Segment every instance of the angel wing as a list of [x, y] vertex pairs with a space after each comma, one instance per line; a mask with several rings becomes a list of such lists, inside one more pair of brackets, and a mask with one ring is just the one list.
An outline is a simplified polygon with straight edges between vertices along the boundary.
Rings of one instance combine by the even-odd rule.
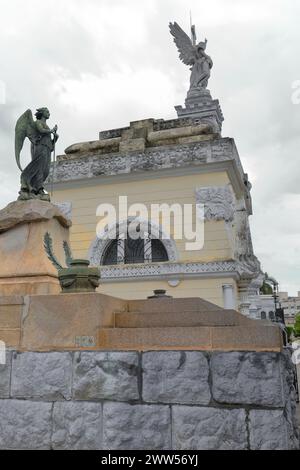
[[195, 61], [195, 49], [190, 38], [189, 37], [176, 22], [172, 23], [169, 23], [169, 28], [179, 52], [179, 56], [183, 63], [187, 65], [193, 65]]
[[24, 142], [26, 137], [30, 139], [35, 136], [37, 133], [32, 113], [29, 108], [18, 120], [15, 127], [15, 155], [18, 168], [22, 171], [20, 163], [20, 153], [23, 147]]

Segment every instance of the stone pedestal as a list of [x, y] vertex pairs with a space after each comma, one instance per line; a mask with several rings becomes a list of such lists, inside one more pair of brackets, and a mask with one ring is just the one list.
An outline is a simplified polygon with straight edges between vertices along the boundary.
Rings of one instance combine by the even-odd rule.
[[220, 105], [218, 100], [213, 100], [210, 94], [209, 90], [204, 89], [201, 91], [193, 91], [189, 92], [185, 101], [185, 107], [179, 106], [175, 106], [176, 111], [179, 118], [192, 118], [198, 123], [209, 124], [212, 126], [214, 133], [221, 133], [222, 123], [224, 119]]
[[48, 231], [53, 241], [53, 250], [58, 261], [64, 266], [65, 262], [63, 247], [63, 241], [69, 241], [69, 227], [71, 223], [55, 206], [48, 202], [36, 200], [17, 201], [10, 204], [0, 212], [0, 295], [11, 295], [42, 294], [56, 293], [60, 291], [59, 283], [57, 279], [57, 270], [48, 258], [44, 246], [44, 236]]
[[6, 363], [0, 366], [0, 449], [67, 449], [122, 450], [126, 449], [181, 450], [237, 450], [298, 449], [298, 430], [295, 415], [294, 369], [289, 352], [282, 347], [281, 329], [272, 323], [250, 320], [234, 310], [225, 310], [199, 298], [178, 299], [165, 297], [145, 300], [126, 301], [96, 293], [0, 297], [0, 341], [6, 342]]

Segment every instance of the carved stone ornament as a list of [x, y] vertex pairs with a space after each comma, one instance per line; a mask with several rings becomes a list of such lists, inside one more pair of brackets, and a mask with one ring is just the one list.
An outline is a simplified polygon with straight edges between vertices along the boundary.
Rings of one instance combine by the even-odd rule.
[[216, 221], [223, 220], [226, 222], [232, 222], [234, 218], [235, 208], [235, 204], [234, 197], [232, 191], [229, 186], [213, 186], [209, 187], [204, 187], [196, 189], [196, 204], [204, 204], [204, 213], [205, 221], [215, 220]]

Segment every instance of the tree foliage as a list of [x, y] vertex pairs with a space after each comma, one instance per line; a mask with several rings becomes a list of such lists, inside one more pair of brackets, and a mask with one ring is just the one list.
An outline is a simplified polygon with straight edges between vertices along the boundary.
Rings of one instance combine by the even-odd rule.
[[300, 312], [298, 313], [297, 314], [295, 320], [294, 330], [294, 334], [296, 337], [300, 337]]
[[271, 285], [265, 281], [264, 281], [260, 289], [260, 294], [265, 295], [272, 295], [273, 293], [273, 289]]

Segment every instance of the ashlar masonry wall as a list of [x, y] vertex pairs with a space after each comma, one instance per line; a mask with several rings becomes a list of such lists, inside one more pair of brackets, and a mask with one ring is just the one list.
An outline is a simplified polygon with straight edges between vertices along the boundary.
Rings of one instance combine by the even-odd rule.
[[0, 366], [0, 449], [149, 449], [153, 450], [170, 449], [182, 450], [209, 449], [298, 449], [298, 430], [295, 415], [295, 392], [293, 382], [293, 368], [288, 351], [282, 353], [254, 352], [217, 352], [209, 353], [196, 351], [106, 352], [89, 351], [57, 352], [25, 352], [7, 351], [7, 364]]

